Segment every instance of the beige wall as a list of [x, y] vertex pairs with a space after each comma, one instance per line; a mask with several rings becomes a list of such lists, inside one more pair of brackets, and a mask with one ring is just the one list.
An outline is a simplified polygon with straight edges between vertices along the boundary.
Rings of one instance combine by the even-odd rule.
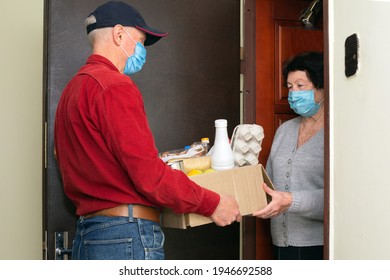
[[[389, 147], [390, 139], [390, 89], [389, 85], [390, 39], [388, 32], [390, 28], [390, 0], [379, 1], [361, 0], [330, 0], [331, 10], [330, 44], [332, 53], [330, 58], [331, 68], [331, 128], [330, 135], [332, 140], [331, 177], [332, 182], [331, 205], [332, 212], [331, 219], [331, 246], [333, 259], [390, 259], [390, 245], [387, 241], [390, 231], [389, 204], [390, 190], [389, 176], [390, 168], [390, 151]], [[344, 74], [344, 43], [346, 38], [356, 32], [360, 38], [359, 70], [356, 76], [347, 79]]]
[[41, 259], [42, 253], [41, 222], [42, 196], [41, 159], [42, 131], [41, 127], [42, 117], [42, 71], [43, 49], [43, 0], [0, 1], [0, 25], [2, 29], [2, 38], [0, 46], [0, 92], [1, 96], [0, 109], [0, 125], [1, 129], [0, 144], [1, 153], [0, 160], [0, 218], [1, 222], [0, 237], [0, 259]]

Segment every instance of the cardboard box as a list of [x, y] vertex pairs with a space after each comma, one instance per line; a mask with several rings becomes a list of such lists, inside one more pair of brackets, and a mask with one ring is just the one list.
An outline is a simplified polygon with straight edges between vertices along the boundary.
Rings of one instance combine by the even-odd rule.
[[[273, 188], [273, 185], [261, 164], [257, 165], [245, 166], [223, 171], [217, 171], [211, 173], [196, 175], [189, 178], [203, 187], [214, 191], [220, 194], [232, 195], [238, 202], [242, 216], [250, 215], [254, 212], [263, 208], [267, 205], [270, 199], [261, 186], [265, 181], [269, 187]], [[163, 210], [162, 223], [162, 227], [177, 228], [184, 229], [188, 227], [194, 227], [210, 223], [212, 223], [212, 219], [194, 213], [186, 214], [178, 214], [167, 208]]]

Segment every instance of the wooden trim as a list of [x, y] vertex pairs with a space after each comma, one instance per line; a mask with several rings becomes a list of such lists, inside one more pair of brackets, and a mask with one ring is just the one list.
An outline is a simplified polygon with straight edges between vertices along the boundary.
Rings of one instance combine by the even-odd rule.
[[323, 25], [324, 47], [324, 77], [325, 111], [324, 144], [324, 259], [329, 261], [329, 214], [330, 192], [330, 151], [329, 146], [330, 142], [329, 133], [329, 19], [328, 8], [329, 10], [328, 0], [323, 0]]
[[[256, 66], [255, 62], [256, 44], [255, 36], [256, 34], [256, 0], [246, 0], [244, 3], [243, 11], [244, 21], [244, 52], [243, 71], [244, 75], [243, 114], [243, 123], [255, 123], [256, 117]], [[242, 224], [242, 247], [241, 258], [244, 260], [252, 260], [256, 259], [256, 220], [252, 217], [243, 217]]]
[[[256, 3], [256, 76], [256, 123], [263, 127], [265, 136], [262, 143], [262, 152], [260, 153], [259, 160], [261, 164], [266, 165], [267, 159], [272, 145], [273, 135], [275, 134], [274, 115], [274, 94], [275, 90], [274, 85], [274, 78], [275, 34], [275, 29], [273, 17], [275, 0], [257, 0]], [[262, 260], [267, 259], [273, 259], [272, 250], [272, 243], [270, 229], [270, 219], [256, 219], [256, 259]]]
[[244, 82], [243, 88], [244, 92], [243, 97], [243, 123], [255, 123], [256, 117], [256, 65], [255, 61], [256, 53], [256, 15], [256, 0], [245, 0], [244, 3], [244, 10], [243, 14], [244, 18], [244, 59], [243, 64]]

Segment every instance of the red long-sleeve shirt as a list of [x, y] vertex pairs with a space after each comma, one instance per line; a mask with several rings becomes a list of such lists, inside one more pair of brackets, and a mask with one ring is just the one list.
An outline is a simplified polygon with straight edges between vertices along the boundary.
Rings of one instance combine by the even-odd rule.
[[64, 191], [76, 206], [78, 216], [123, 204], [139, 204], [158, 207], [168, 207], [179, 213], [187, 213], [191, 212], [209, 216], [213, 213], [219, 202], [219, 195], [201, 187], [193, 182], [181, 171], [173, 170], [160, 159], [154, 141], [146, 116], [142, 97], [140, 91], [130, 78], [120, 73], [116, 67], [107, 59], [98, 55], [91, 55], [86, 63], [72, 79], [63, 92], [58, 105], [55, 122], [55, 143], [58, 165], [62, 176]]

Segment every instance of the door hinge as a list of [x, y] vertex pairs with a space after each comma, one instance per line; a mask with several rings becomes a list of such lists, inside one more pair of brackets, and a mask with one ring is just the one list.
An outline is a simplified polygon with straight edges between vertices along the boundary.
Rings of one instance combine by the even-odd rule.
[[68, 232], [66, 231], [62, 232], [55, 232], [55, 260], [68, 260], [72, 252], [72, 248], [68, 248]]
[[44, 240], [42, 242], [42, 254], [43, 254], [42, 256], [43, 260], [48, 260], [47, 249], [47, 231], [45, 231], [44, 238]]

